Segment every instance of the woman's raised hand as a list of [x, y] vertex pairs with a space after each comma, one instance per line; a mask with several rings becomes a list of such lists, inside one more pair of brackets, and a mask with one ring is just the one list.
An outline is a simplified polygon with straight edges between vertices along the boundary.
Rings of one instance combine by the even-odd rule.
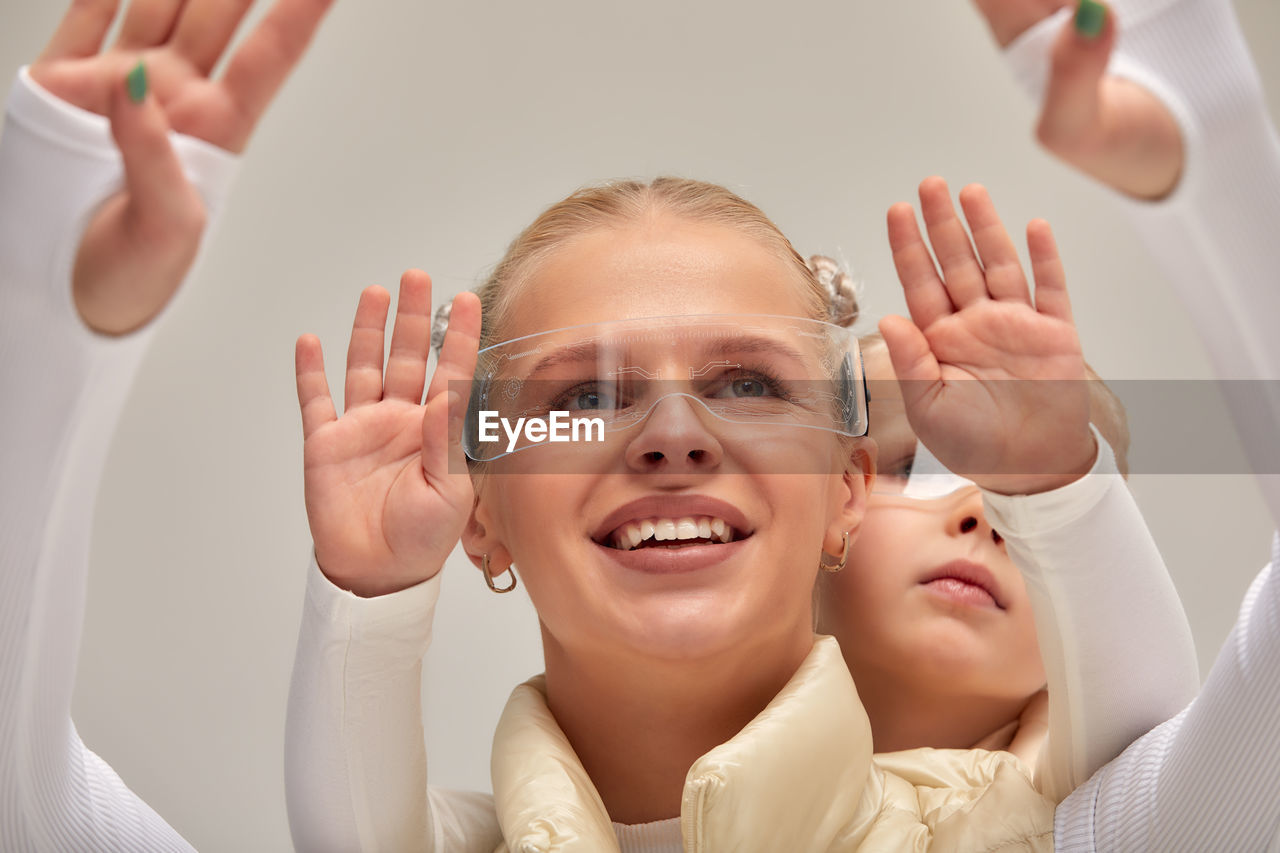
[[43, 53], [28, 69], [32, 79], [49, 92], [78, 107], [107, 116], [125, 168], [125, 187], [99, 210], [87, 228], [78, 251], [72, 282], [77, 308], [88, 326], [111, 335], [127, 332], [145, 323], [168, 301], [193, 262], [205, 221], [204, 204], [186, 178], [166, 134], [170, 128], [235, 153], [241, 152], [270, 101], [303, 54], [332, 0], [279, 0], [238, 47], [218, 80], [210, 76], [253, 0], [133, 0], [126, 9], [116, 42], [104, 50], [101, 45], [116, 15], [118, 0], [74, 0]]
[[1158, 199], [1172, 192], [1182, 172], [1184, 152], [1179, 126], [1162, 100], [1131, 80], [1105, 74], [1117, 34], [1114, 11], [1097, 0], [973, 0], [1002, 49], [1023, 32], [1065, 6], [1076, 6], [1076, 14], [1066, 22], [1053, 44], [1049, 79], [1036, 129], [1037, 138], [1044, 147], [1060, 159], [1117, 190], [1139, 198]]
[[458, 540], [472, 508], [473, 492], [460, 442], [465, 400], [452, 383], [472, 381], [480, 334], [480, 305], [474, 294], [463, 293], [454, 300], [447, 335], [422, 406], [431, 328], [431, 282], [425, 273], [412, 269], [403, 275], [389, 356], [383, 371], [384, 334], [390, 295], [380, 287], [369, 287], [360, 296], [348, 351], [343, 416], [337, 417], [325, 375], [320, 343], [312, 334], [299, 338], [296, 348], [297, 385], [304, 432], [305, 500], [319, 566], [332, 583], [365, 597], [400, 591], [436, 575]]
[[1018, 255], [984, 188], [971, 184], [959, 196], [973, 239], [973, 246], [952, 205], [946, 182], [932, 177], [919, 185], [921, 208], [933, 250], [932, 255], [917, 226], [914, 209], [904, 202], [891, 207], [888, 216], [889, 240], [912, 320], [889, 316], [879, 324], [901, 387], [909, 421], [919, 437], [944, 465], [995, 492], [1034, 493], [1065, 485], [1090, 470], [1096, 450], [1089, 428], [1089, 397], [1083, 359], [1066, 291], [1064, 271], [1048, 223], [1036, 219], [1027, 226], [1028, 247], [1036, 284], [1034, 303]]

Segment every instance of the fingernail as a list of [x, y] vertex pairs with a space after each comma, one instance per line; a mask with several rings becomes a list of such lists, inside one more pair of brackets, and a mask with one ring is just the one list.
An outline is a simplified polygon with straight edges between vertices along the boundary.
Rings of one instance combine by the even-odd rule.
[[126, 86], [129, 99], [135, 104], [139, 104], [143, 102], [146, 96], [148, 87], [148, 79], [145, 65], [143, 61], [139, 60], [126, 77]]
[[1105, 25], [1107, 16], [1107, 10], [1105, 6], [1096, 0], [1081, 0], [1074, 15], [1074, 26], [1077, 32], [1086, 38], [1095, 38], [1101, 33]]

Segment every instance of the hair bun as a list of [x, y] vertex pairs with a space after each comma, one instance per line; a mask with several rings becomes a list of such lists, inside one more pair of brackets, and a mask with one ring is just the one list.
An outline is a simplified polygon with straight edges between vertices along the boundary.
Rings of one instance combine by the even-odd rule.
[[860, 311], [858, 301], [856, 284], [852, 276], [842, 268], [840, 264], [832, 258], [821, 255], [813, 255], [807, 261], [807, 265], [827, 293], [828, 321], [836, 325], [847, 327], [851, 326], [857, 321]]
[[452, 302], [446, 302], [437, 308], [434, 314], [431, 329], [430, 345], [435, 354], [439, 357], [449, 323], [451, 312]]

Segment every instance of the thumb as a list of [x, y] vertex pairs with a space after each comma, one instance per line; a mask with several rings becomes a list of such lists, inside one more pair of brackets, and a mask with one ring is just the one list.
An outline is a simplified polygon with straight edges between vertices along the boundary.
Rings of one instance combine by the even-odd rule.
[[1100, 133], [1101, 113], [1101, 87], [1116, 37], [1115, 17], [1110, 8], [1097, 0], [1082, 0], [1071, 20], [1058, 35], [1052, 50], [1050, 75], [1043, 106], [1036, 132], [1039, 140], [1047, 149], [1060, 153], [1092, 134]]
[[168, 135], [170, 128], [165, 113], [153, 95], [149, 93], [147, 67], [140, 60], [128, 74], [122, 84], [113, 88], [108, 114], [112, 134], [122, 158], [127, 201], [124, 224], [137, 237], [152, 237], [165, 240], [167, 249], [177, 248], [171, 241], [181, 240], [188, 249], [194, 249], [204, 225], [204, 207], [198, 193], [187, 179]]

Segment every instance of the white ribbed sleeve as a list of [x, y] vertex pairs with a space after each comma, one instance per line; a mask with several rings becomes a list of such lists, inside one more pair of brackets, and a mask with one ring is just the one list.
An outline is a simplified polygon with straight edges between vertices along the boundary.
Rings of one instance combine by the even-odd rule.
[[[154, 851], [191, 849], [189, 845], [126, 786], [110, 767], [82, 744], [71, 721], [70, 710], [82, 624], [92, 510], [112, 431], [153, 326], [128, 336], [108, 338], [93, 334], [80, 322], [71, 299], [70, 272], [81, 233], [96, 206], [121, 186], [121, 166], [105, 119], [77, 109], [41, 91], [22, 70], [11, 94], [0, 139], [0, 396], [0, 616], [0, 849], [7, 851]], [[174, 137], [181, 157], [213, 216], [224, 197], [237, 163], [234, 157], [197, 140]]]
[[[1262, 98], [1260, 82], [1228, 0], [1112, 0], [1122, 33], [1111, 71], [1141, 83], [1164, 100], [1181, 125], [1187, 157], [1181, 182], [1169, 198], [1153, 204], [1118, 198], [1179, 297], [1186, 303], [1221, 378], [1272, 381], [1280, 377], [1280, 338], [1274, 327], [1280, 312], [1280, 246], [1275, 230], [1280, 218], [1280, 144]], [[1271, 562], [1252, 584], [1230, 635], [1197, 699], [1183, 712], [1140, 739], [1059, 806], [1056, 821], [1056, 848], [1065, 851], [1244, 851], [1280, 849], [1280, 607], [1280, 578], [1273, 569], [1280, 556], [1278, 537]], [[1280, 382], [1225, 383], [1224, 392], [1239, 434], [1274, 517], [1280, 523], [1280, 483], [1276, 463], [1280, 432]], [[1049, 46], [1066, 16], [1060, 15], [1037, 26], [1009, 47], [1008, 57], [1015, 73], [1038, 98], [1045, 81]]]
[[1028, 496], [1012, 496], [983, 492], [984, 510], [990, 524], [1004, 536], [1009, 554], [1023, 575], [1035, 616], [1037, 635], [1049, 686], [1049, 734], [1035, 769], [1037, 788], [1058, 803], [1139, 736], [1182, 709], [1199, 688], [1199, 672], [1190, 627], [1159, 551], [1128, 488], [1118, 472], [1112, 450], [1095, 428], [1099, 456], [1090, 475], [1054, 491]]
[[286, 794], [292, 839], [298, 853], [357, 851], [491, 853], [501, 841], [491, 795], [427, 787], [427, 765], [421, 706], [421, 664], [430, 641], [433, 615], [441, 584], [440, 575], [404, 591], [365, 599], [340, 589], [326, 579], [313, 559], [308, 572], [307, 591], [292, 679], [286, 729]]

